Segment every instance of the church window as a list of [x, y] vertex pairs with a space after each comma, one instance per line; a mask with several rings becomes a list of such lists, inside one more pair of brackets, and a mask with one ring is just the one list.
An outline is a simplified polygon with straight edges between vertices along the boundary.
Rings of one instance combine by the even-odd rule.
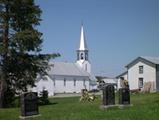
[[83, 60], [84, 59], [83, 54], [82, 52], [81, 54], [81, 60]]
[[85, 87], [86, 86], [85, 82], [86, 82], [85, 78], [83, 81], [83, 86]]
[[74, 79], [74, 86], [76, 86], [76, 79]]
[[55, 87], [56, 84], [55, 79], [53, 81]]
[[64, 77], [64, 86], [66, 86], [66, 79]]

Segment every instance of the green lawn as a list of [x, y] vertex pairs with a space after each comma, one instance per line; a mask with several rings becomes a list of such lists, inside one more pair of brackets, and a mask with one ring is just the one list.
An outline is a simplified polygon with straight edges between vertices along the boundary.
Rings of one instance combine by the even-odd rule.
[[[129, 107], [122, 109], [117, 108], [117, 107], [106, 110], [102, 110], [98, 108], [101, 104], [101, 100], [99, 97], [95, 102], [89, 103], [90, 102], [82, 103], [84, 102], [79, 102], [79, 97], [65, 98], [54, 98], [50, 99], [52, 103], [51, 105], [41, 106], [40, 107], [40, 112], [41, 116], [36, 118], [30, 118], [27, 120], [159, 120], [159, 93], [155, 93], [151, 94], [141, 94], [131, 95], [131, 103], [134, 105], [131, 107]], [[19, 120], [20, 111], [19, 108], [13, 108], [9, 109], [0, 109], [0, 120]]]

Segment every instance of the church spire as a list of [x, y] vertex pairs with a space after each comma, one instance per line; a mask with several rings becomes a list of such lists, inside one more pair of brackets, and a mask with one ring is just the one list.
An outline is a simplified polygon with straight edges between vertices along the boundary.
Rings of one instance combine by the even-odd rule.
[[80, 42], [79, 49], [77, 51], [77, 61], [76, 61], [79, 66], [83, 69], [89, 73], [91, 73], [91, 65], [88, 58], [89, 56], [88, 57], [88, 52], [89, 52], [87, 47], [85, 38], [84, 34], [83, 25], [81, 25], [81, 29]]
[[81, 26], [81, 30], [80, 41], [80, 45], [78, 50], [88, 50], [86, 42], [84, 33], [83, 24]]

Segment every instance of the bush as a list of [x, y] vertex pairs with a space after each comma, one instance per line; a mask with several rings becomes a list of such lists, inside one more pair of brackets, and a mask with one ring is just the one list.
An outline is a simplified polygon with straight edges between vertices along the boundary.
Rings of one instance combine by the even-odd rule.
[[39, 103], [41, 105], [46, 105], [50, 103], [48, 97], [48, 91], [46, 90], [42, 90], [44, 91], [40, 92]]

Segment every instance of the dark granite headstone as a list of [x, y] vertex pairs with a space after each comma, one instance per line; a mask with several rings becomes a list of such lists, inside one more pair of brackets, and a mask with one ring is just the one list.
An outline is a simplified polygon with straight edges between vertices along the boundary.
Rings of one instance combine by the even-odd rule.
[[130, 92], [129, 88], [120, 88], [119, 91], [119, 104], [127, 105], [130, 104]]
[[103, 105], [114, 105], [115, 103], [115, 93], [114, 86], [112, 85], [107, 85], [103, 87]]
[[38, 115], [39, 114], [38, 105], [38, 97], [36, 92], [28, 92], [30, 93], [25, 93], [21, 95], [21, 116], [26, 117], [27, 116]]

